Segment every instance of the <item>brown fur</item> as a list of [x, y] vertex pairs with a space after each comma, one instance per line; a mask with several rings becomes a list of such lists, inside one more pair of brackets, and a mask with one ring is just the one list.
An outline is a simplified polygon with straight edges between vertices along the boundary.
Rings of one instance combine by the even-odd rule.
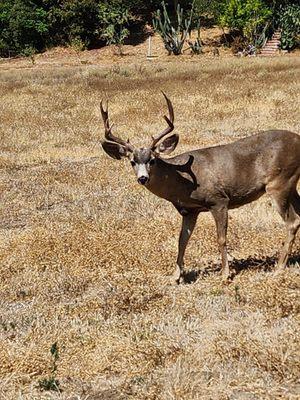
[[[184, 255], [187, 244], [196, 224], [199, 213], [205, 211], [210, 211], [215, 219], [219, 247], [222, 258], [222, 265], [223, 275], [226, 280], [230, 277], [226, 243], [228, 220], [228, 210], [252, 202], [260, 197], [266, 192], [271, 195], [281, 216], [285, 222], [287, 230], [287, 237], [278, 264], [278, 270], [282, 270], [286, 265], [295, 237], [300, 225], [300, 198], [296, 188], [300, 173], [300, 136], [292, 132], [281, 130], [265, 131], [229, 144], [189, 151], [167, 160], [160, 158], [160, 153], [168, 154], [175, 149], [178, 142], [178, 135], [167, 136], [158, 146], [158, 142], [173, 129], [167, 128], [155, 143], [155, 147], [135, 149], [133, 145], [128, 151], [128, 143], [117, 137], [105, 135], [107, 140], [103, 142], [103, 149], [113, 158], [129, 157], [138, 178], [138, 182], [144, 185], [154, 194], [171, 202], [183, 217], [177, 260], [177, 269], [173, 277], [178, 282], [183, 278]], [[170, 114], [173, 118], [173, 109], [170, 100], [165, 96], [168, 103]], [[109, 126], [107, 111], [105, 125]]]
[[223, 273], [225, 278], [229, 277], [229, 267], [227, 258], [226, 241], [228, 218], [228, 209], [239, 207], [257, 199], [266, 192], [272, 196], [280, 214], [286, 223], [288, 234], [279, 262], [278, 268], [283, 269], [287, 263], [288, 255], [300, 224], [300, 199], [297, 193], [296, 188], [300, 173], [300, 136], [288, 131], [275, 130], [264, 132], [224, 145], [191, 151], [168, 160], [158, 159], [151, 171], [150, 178], [147, 188], [156, 195], [170, 201], [183, 216], [183, 222], [177, 264], [179, 269], [176, 273], [176, 280], [182, 277], [183, 257], [188, 241], [194, 228], [199, 213], [203, 211], [211, 211], [216, 223], [218, 239], [222, 260]]

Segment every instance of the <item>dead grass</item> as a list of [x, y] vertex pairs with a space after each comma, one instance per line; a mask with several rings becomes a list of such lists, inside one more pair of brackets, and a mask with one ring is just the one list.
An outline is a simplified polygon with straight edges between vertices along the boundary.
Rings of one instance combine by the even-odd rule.
[[[221, 283], [214, 225], [209, 215], [201, 217], [187, 252], [186, 264], [192, 275], [200, 275], [193, 284], [169, 287], [166, 277], [173, 272], [180, 218], [170, 205], [137, 186], [129, 165], [108, 159], [100, 149], [99, 141], [103, 134], [98, 105], [102, 97], [109, 97], [112, 120], [118, 123], [117, 130], [137, 144], [143, 143], [163, 125], [162, 116], [165, 106], [159, 90], [164, 89], [172, 99], [176, 114], [176, 128], [181, 140], [178, 152], [195, 147], [227, 142], [263, 129], [284, 128], [299, 132], [300, 63], [294, 56], [275, 59], [199, 59], [195, 62], [160, 61], [145, 65], [141, 63], [108, 68], [92, 66], [3, 70], [0, 77], [1, 146], [0, 263], [0, 399], [78, 399], [82, 400], [159, 399], [169, 400], [214, 399], [300, 399], [299, 313], [300, 309], [299, 234], [295, 246], [294, 264], [281, 276], [273, 276], [272, 269], [284, 235], [282, 223], [266, 197], [255, 203], [231, 212], [229, 244], [234, 266], [238, 273], [231, 285], [225, 286]], [[50, 346], [56, 342], [59, 348], [57, 377], [63, 392], [41, 392], [38, 381], [50, 376], [51, 364]]]
[[[135, 45], [127, 44], [123, 46], [123, 51], [124, 55], [120, 58], [118, 51], [114, 46], [106, 46], [101, 48], [79, 52], [71, 47], [58, 47], [50, 49], [34, 57], [34, 65], [31, 58], [0, 59], [0, 69], [9, 69], [13, 67], [17, 68], [38, 69], [50, 67], [61, 69], [61, 66], [79, 66], [94, 65], [118, 68], [118, 65], [126, 65], [130, 64], [135, 65], [138, 63], [144, 63], [148, 53], [148, 43], [147, 38], [142, 35], [137, 35], [128, 41], [135, 42]], [[220, 54], [224, 57], [231, 57], [232, 53], [230, 49], [221, 44], [221, 38], [224, 32], [217, 26], [207, 29], [203, 28], [201, 34], [201, 39], [204, 44], [202, 58], [213, 58], [212, 51], [215, 46], [218, 46]], [[166, 63], [173, 62], [171, 57], [168, 56], [160, 36], [156, 33], [152, 38], [152, 55], [156, 61], [159, 60]], [[191, 53], [186, 45], [184, 51], [180, 58], [177, 57], [177, 62], [187, 61], [191, 62]], [[192, 32], [192, 39], [196, 39], [198, 32]], [[197, 62], [197, 56], [192, 61]]]

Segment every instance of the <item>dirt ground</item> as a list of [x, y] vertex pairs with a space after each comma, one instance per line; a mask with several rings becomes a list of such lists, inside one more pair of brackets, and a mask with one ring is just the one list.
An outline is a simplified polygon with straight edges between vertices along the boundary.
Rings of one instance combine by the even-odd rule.
[[1, 126], [0, 181], [1, 193], [0, 222], [0, 399], [24, 399], [114, 400], [121, 399], [205, 400], [300, 399], [300, 313], [300, 238], [298, 234], [289, 268], [281, 275], [275, 276], [273, 270], [285, 234], [283, 224], [267, 196], [251, 204], [230, 212], [228, 240], [232, 268], [237, 273], [230, 285], [222, 284], [214, 223], [208, 213], [200, 217], [186, 253], [186, 268], [190, 273], [190, 283], [171, 287], [168, 277], [174, 270], [181, 217], [172, 206], [138, 185], [128, 162], [109, 159], [102, 151], [100, 141], [104, 134], [99, 108], [101, 98], [108, 98], [112, 122], [116, 122], [115, 131], [138, 145], [147, 144], [151, 136], [166, 127], [162, 117], [167, 110], [160, 90], [164, 90], [174, 104], [176, 132], [181, 135], [176, 154], [193, 148], [229, 142], [264, 129], [281, 128], [300, 133], [300, 61], [298, 56], [283, 56], [276, 58], [235, 58], [230, 55], [193, 57], [186, 55], [181, 58], [163, 56], [149, 62], [143, 57], [124, 56], [120, 62], [102, 61], [102, 50], [63, 58], [61, 49], [57, 58], [55, 51], [37, 57], [35, 65], [30, 65], [29, 60], [0, 61]]
[[[77, 51], [75, 47], [57, 47], [36, 55], [32, 58], [22, 58], [0, 59], [0, 71], [14, 69], [28, 69], [57, 68], [75, 66], [94, 66], [106, 68], [108, 67], [117, 68], [125, 65], [133, 67], [142, 64], [155, 64], [162, 62], [165, 64], [174, 64], [174, 58], [176, 59], [176, 64], [193, 63], [197, 64], [206, 60], [211, 63], [219, 57], [213, 54], [216, 48], [221, 59], [235, 57], [231, 49], [225, 45], [223, 37], [223, 31], [218, 26], [211, 28], [202, 28], [201, 33], [201, 39], [203, 46], [201, 56], [191, 56], [191, 52], [186, 44], [183, 49], [183, 53], [180, 57], [171, 57], [167, 54], [160, 36], [156, 34], [151, 37], [151, 58], [146, 59], [149, 52], [149, 42], [146, 35], [138, 35], [134, 37], [135, 45], [123, 45], [123, 57], [119, 56], [117, 48], [113, 46], [108, 46], [97, 49], [81, 51]], [[287, 54], [283, 53], [277, 56], [294, 57], [299, 57], [300, 51], [295, 49], [292, 53]], [[195, 40], [197, 36], [196, 32], [192, 32], [191, 40]]]

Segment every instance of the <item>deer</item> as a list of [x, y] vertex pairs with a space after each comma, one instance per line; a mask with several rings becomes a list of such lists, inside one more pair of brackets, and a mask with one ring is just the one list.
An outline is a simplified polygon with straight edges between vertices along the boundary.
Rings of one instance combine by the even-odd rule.
[[231, 280], [227, 249], [228, 211], [255, 201], [265, 193], [271, 196], [277, 210], [284, 221], [287, 232], [275, 271], [277, 273], [285, 269], [300, 223], [300, 198], [297, 188], [300, 172], [300, 135], [286, 130], [268, 130], [225, 144], [188, 151], [171, 158], [163, 158], [175, 150], [179, 140], [179, 134], [170, 134], [174, 129], [174, 111], [170, 99], [162, 92], [167, 104], [169, 116], [164, 116], [167, 126], [161, 133], [151, 137], [151, 143], [146, 147], [137, 148], [131, 143], [113, 134], [108, 115], [108, 104], [104, 110], [103, 101], [99, 104], [104, 125], [105, 137], [101, 143], [104, 151], [112, 158], [118, 160], [126, 158], [130, 161], [138, 182], [155, 195], [172, 203], [183, 219], [179, 236], [177, 259], [172, 281], [178, 284], [184, 282], [184, 256], [187, 245], [195, 227], [199, 214], [210, 211], [216, 224], [217, 241], [222, 263], [222, 278], [227, 282]]

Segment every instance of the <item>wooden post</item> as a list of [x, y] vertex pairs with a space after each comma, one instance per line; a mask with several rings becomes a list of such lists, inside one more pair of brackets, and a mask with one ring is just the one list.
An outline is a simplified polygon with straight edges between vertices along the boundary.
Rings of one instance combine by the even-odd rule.
[[148, 51], [147, 58], [151, 58], [152, 56], [152, 39], [151, 35], [149, 35], [148, 40]]
[[152, 60], [154, 57], [152, 53], [152, 36], [154, 33], [153, 29], [150, 25], [146, 25], [145, 28], [145, 32], [148, 36], [148, 43], [147, 56], [147, 60]]

